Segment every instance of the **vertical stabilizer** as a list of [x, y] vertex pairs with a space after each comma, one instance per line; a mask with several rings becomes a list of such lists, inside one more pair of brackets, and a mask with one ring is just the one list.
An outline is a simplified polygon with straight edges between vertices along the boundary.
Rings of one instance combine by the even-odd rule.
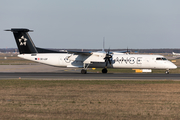
[[20, 28], [21, 29], [15, 28], [10, 29], [12, 30], [6, 30], [4, 31], [9, 31], [13, 32], [16, 42], [17, 45], [19, 50], [20, 54], [27, 54], [34, 53], [38, 53], [34, 44], [28, 33], [28, 32], [32, 32], [32, 30]]

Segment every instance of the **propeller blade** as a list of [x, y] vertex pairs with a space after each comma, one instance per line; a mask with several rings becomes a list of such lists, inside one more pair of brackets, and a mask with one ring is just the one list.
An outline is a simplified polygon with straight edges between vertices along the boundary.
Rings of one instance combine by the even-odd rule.
[[108, 56], [110, 52], [110, 47], [108, 50]]
[[105, 58], [105, 64], [106, 62], [105, 67], [106, 68], [107, 68], [108, 62], [107, 58], [106, 60]]
[[108, 61], [111, 66], [111, 61], [109, 57]]
[[126, 53], [130, 54], [130, 52], [127, 46], [127, 52]]
[[105, 45], [105, 37], [103, 37], [103, 47], [102, 51], [104, 51]]

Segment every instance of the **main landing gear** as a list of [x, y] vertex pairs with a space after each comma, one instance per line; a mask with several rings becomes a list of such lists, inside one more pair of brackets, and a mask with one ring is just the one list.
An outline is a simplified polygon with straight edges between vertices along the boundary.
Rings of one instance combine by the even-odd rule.
[[[86, 68], [81, 70], [81, 74], [87, 74], [87, 69]], [[102, 70], [102, 74], [103, 72], [104, 74], [108, 72], [107, 68], [103, 68]]]
[[107, 73], [108, 72], [107, 68], [103, 68], [102, 71], [102, 73]]
[[87, 72], [87, 70], [86, 69], [82, 69], [81, 72], [81, 74], [86, 74]]
[[86, 65], [84, 62], [83, 68], [84, 67], [81, 71], [81, 74], [87, 74], [87, 69], [90, 63]]

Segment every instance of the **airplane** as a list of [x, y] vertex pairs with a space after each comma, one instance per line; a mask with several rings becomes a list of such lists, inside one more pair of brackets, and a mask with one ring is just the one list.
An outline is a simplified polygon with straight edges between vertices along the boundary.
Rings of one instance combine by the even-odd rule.
[[81, 73], [86, 75], [88, 67], [89, 68], [103, 68], [101, 73], [106, 73], [108, 72], [107, 68], [119, 68], [140, 69], [164, 69], [167, 71], [164, 73], [169, 74], [169, 69], [176, 69], [177, 67], [176, 65], [169, 61], [163, 56], [159, 55], [149, 55], [133, 54], [117, 52], [110, 52], [110, 48], [106, 53], [104, 50], [100, 51], [93, 52], [89, 51], [88, 52], [78, 51], [55, 51], [47, 49], [36, 47], [28, 33], [29, 32], [33, 32], [33, 30], [31, 30], [24, 28], [12, 28], [4, 31], [9, 31], [13, 32], [14, 37], [19, 51], [19, 53], [18, 57], [29, 60], [49, 65], [53, 66], [62, 67], [67, 67], [67, 68], [71, 67], [82, 68]]
[[180, 53], [176, 53], [172, 52], [173, 55], [180, 56]]

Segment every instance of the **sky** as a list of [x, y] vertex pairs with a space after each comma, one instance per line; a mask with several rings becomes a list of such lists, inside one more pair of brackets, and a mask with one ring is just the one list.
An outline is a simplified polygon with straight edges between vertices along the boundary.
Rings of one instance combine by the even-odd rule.
[[144, 49], [167, 48], [180, 48], [180, 0], [0, 0], [0, 39], [1, 41], [0, 48], [15, 48], [17, 47], [12, 33], [3, 30], [14, 28], [27, 28], [35, 31], [29, 33], [36, 46], [44, 48], [75, 49], [101, 49], [103, 45], [103, 38], [105, 38], [105, 48], [118, 49], [123, 49], [128, 47], [130, 49]]

